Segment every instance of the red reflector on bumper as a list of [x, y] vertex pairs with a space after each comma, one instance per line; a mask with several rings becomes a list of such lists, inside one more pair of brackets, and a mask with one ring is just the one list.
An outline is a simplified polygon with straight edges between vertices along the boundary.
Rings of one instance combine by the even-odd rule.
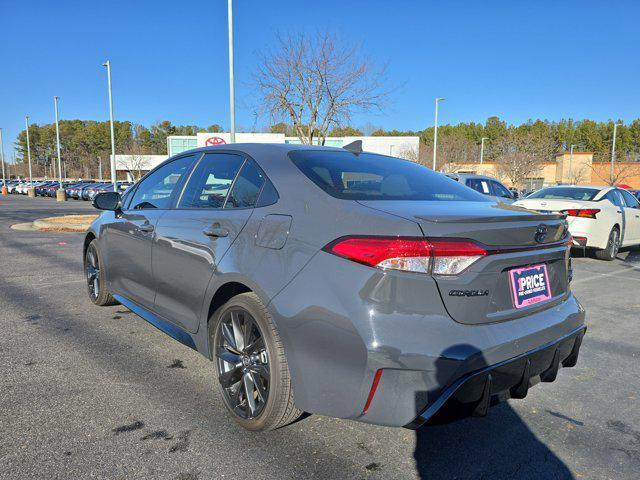
[[380, 380], [382, 373], [383, 369], [378, 369], [375, 374], [369, 394], [368, 398], [362, 412], [363, 416], [366, 413], [370, 406], [374, 396]]

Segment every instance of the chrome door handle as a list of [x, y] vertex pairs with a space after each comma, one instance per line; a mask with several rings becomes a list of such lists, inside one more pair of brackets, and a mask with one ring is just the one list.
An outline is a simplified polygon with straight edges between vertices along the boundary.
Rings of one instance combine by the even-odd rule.
[[149, 233], [154, 231], [154, 226], [150, 224], [144, 224], [139, 227], [139, 229], [141, 232], [145, 232]]
[[229, 233], [227, 229], [219, 227], [214, 227], [203, 230], [204, 235], [216, 238], [221, 237], [227, 237]]

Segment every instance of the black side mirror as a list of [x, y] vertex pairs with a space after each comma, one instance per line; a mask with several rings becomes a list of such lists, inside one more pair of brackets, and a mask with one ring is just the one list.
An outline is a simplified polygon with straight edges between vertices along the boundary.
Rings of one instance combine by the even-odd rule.
[[92, 203], [95, 208], [100, 210], [117, 211], [121, 210], [122, 203], [121, 200], [121, 195], [117, 192], [102, 192], [95, 196]]

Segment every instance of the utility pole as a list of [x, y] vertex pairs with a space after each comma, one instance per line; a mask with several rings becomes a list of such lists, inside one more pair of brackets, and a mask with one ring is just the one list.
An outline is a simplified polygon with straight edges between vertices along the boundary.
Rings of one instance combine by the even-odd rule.
[[111, 178], [114, 188], [114, 192], [117, 192], [116, 166], [115, 139], [114, 127], [113, 110], [112, 88], [111, 77], [110, 61], [108, 60], [102, 65], [107, 68], [108, 86], [109, 107], [110, 115], [110, 123], [111, 145], [112, 154], [111, 157]]
[[234, 69], [233, 46], [233, 5], [232, 7], [233, 0], [228, 0], [228, 39], [229, 61], [229, 71], [230, 93], [230, 139], [231, 143], [235, 143], [235, 105], [234, 82]]
[[440, 98], [436, 97], [435, 100], [435, 105], [434, 128], [434, 134], [433, 157], [433, 161], [432, 168], [435, 172], [436, 168], [437, 146], [437, 139], [438, 117], [438, 107], [439, 101], [445, 100], [444, 98]]
[[614, 123], [613, 137], [612, 148], [610, 173], [611, 181], [612, 185], [614, 181], [614, 174], [615, 154], [616, 142], [617, 126], [622, 125], [620, 124]]
[[487, 138], [489, 137], [482, 137], [481, 140], [480, 160], [480, 170], [482, 170], [483, 161], [484, 155], [484, 148], [485, 140], [489, 139]]
[[103, 180], [102, 169], [102, 165], [101, 158], [102, 157], [98, 156], [99, 165], [98, 166], [99, 176], [99, 180], [101, 181]]

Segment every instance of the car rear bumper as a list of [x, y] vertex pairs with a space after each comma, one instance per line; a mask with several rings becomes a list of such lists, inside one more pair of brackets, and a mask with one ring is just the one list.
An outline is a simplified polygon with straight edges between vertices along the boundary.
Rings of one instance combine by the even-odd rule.
[[[315, 256], [295, 278], [271, 300], [268, 307], [280, 334], [286, 353], [297, 407], [308, 412], [390, 426], [404, 426], [411, 423], [427, 408], [441, 398], [447, 388], [469, 375], [520, 357], [575, 333], [584, 327], [585, 311], [572, 294], [542, 310], [536, 311], [505, 321], [473, 325], [462, 324], [453, 320], [444, 307], [433, 278], [390, 271], [384, 272], [357, 264], [339, 264], [345, 261], [328, 253]], [[368, 401], [376, 375], [379, 370], [383, 370], [372, 399]]]
[[438, 424], [447, 423], [471, 416], [486, 416], [489, 407], [509, 398], [521, 399], [527, 397], [528, 389], [540, 382], [554, 382], [560, 367], [572, 367], [576, 365], [583, 337], [586, 331], [586, 326], [582, 326], [573, 332], [555, 341], [506, 361], [478, 370], [463, 376], [444, 388], [440, 394], [434, 401], [426, 403], [424, 408], [413, 421], [404, 427], [414, 429], [426, 424]]

